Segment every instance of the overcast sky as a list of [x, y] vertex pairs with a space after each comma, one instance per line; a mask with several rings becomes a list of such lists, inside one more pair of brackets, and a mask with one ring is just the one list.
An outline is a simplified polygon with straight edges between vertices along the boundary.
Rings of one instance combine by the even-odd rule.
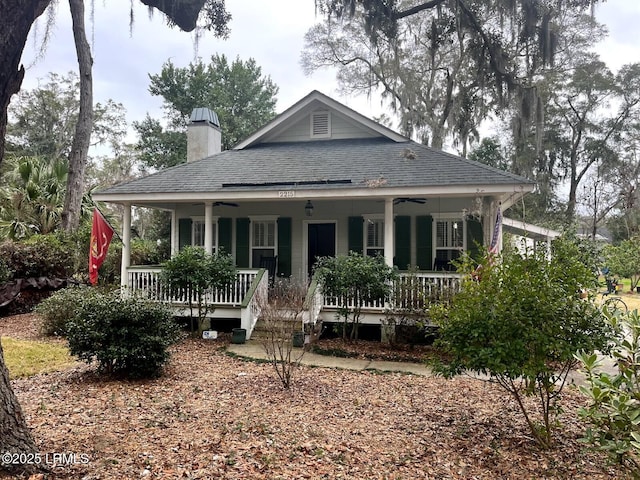
[[[169, 28], [159, 11], [150, 19], [147, 8], [134, 0], [135, 23], [131, 32], [129, 26], [130, 0], [95, 0], [95, 18], [94, 27], [89, 20], [86, 28], [93, 29], [94, 83], [94, 98], [96, 102], [112, 99], [125, 105], [128, 122], [142, 119], [147, 112], [156, 117], [162, 117], [161, 99], [148, 93], [148, 73], [157, 74], [169, 57], [176, 66], [183, 67], [196, 58], [193, 35]], [[227, 8], [232, 14], [231, 33], [227, 41], [202, 37], [196, 54], [206, 62], [214, 53], [224, 53], [229, 58], [246, 60], [252, 57], [267, 75], [280, 87], [277, 109], [280, 113], [311, 91], [317, 89], [369, 117], [381, 113], [380, 99], [344, 98], [337, 94], [334, 71], [323, 71], [306, 78], [299, 64], [304, 35], [309, 28], [322, 19], [315, 14], [314, 0], [227, 0]], [[598, 51], [611, 68], [616, 70], [625, 63], [640, 62], [640, 0], [608, 0], [596, 9], [596, 17], [608, 26], [611, 34]], [[28, 44], [22, 59], [27, 71], [22, 88], [32, 89], [51, 72], [63, 74], [71, 70], [77, 71], [77, 66], [67, 2], [60, 0], [58, 8], [56, 26], [43, 58], [37, 59], [37, 48], [33, 39]], [[38, 30], [45, 30], [42, 21]]]

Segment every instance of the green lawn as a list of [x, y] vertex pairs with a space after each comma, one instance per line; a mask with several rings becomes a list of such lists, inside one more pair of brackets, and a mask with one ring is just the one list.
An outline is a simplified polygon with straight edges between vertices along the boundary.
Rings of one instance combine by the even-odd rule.
[[60, 370], [74, 364], [75, 360], [70, 356], [66, 346], [26, 340], [18, 340], [8, 337], [2, 337], [2, 345], [4, 352], [4, 359], [12, 379], [26, 377], [42, 373]]

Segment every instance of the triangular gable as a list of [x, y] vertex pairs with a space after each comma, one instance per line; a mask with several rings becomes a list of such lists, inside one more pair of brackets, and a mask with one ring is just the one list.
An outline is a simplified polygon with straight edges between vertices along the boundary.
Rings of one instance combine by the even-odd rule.
[[[262, 143], [269, 143], [281, 141], [319, 140], [337, 137], [333, 135], [322, 135], [328, 130], [339, 125], [350, 127], [342, 129], [341, 138], [360, 138], [383, 137], [398, 142], [407, 142], [407, 138], [336, 101], [318, 91], [314, 90], [250, 136], [236, 145], [233, 150], [241, 150]], [[322, 112], [328, 113], [328, 117], [323, 117]]]

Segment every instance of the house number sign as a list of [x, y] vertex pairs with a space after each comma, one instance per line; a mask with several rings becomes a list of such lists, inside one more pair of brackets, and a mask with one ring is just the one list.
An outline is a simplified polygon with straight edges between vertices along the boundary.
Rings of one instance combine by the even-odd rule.
[[291, 198], [295, 197], [295, 191], [291, 190], [286, 190], [288, 191], [279, 191], [278, 193], [278, 197], [281, 198]]

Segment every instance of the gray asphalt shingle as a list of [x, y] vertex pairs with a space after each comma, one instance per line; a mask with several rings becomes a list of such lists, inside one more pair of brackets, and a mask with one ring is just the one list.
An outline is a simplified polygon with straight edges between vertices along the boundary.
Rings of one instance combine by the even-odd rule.
[[[410, 141], [396, 142], [383, 138], [372, 138], [267, 144], [263, 144], [241, 150], [226, 151], [208, 158], [170, 168], [142, 178], [101, 190], [100, 194], [198, 192], [235, 191], [249, 189], [280, 189], [284, 186], [302, 182], [306, 188], [351, 188], [365, 185], [365, 181], [384, 177], [386, 187], [397, 187], [508, 184], [533, 184], [530, 180]], [[326, 180], [342, 181], [336, 184], [323, 184]]]

